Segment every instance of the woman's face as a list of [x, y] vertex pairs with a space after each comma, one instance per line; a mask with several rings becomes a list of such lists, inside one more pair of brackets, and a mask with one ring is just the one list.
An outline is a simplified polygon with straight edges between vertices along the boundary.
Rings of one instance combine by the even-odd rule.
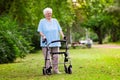
[[52, 18], [52, 13], [49, 11], [47, 11], [45, 15], [45, 18], [49, 20]]

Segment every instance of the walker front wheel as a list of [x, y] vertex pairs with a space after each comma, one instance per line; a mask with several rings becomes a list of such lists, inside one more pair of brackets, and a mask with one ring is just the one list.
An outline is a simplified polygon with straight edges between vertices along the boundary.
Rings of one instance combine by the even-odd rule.
[[72, 65], [69, 65], [68, 70], [68, 74], [72, 74]]
[[64, 66], [65, 72], [66, 73], [68, 73], [68, 70], [66, 65]]
[[46, 75], [46, 70], [47, 69], [43, 68], [43, 75]]

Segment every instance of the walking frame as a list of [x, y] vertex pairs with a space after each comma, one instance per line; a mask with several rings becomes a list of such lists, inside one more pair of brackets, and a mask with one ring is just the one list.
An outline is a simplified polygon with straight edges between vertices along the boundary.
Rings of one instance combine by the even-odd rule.
[[[69, 50], [68, 46], [67, 41], [65, 36], [64, 40], [56, 40], [51, 42], [47, 44], [47, 39], [44, 39], [43, 42], [44, 43], [46, 44], [46, 53], [45, 60], [45, 64], [42, 70], [43, 71], [43, 75], [51, 75], [52, 73], [52, 66], [51, 66], [48, 68], [46, 68], [47, 60], [49, 60], [51, 59], [47, 59], [48, 53], [49, 55], [48, 51], [49, 53], [50, 47], [48, 46], [51, 46], [49, 45], [57, 42], [64, 43], [65, 47], [65, 51], [61, 52], [50, 52], [50, 54], [54, 55], [55, 54], [63, 54], [64, 56], [64, 60], [63, 65], [64, 63], [64, 69], [65, 73], [70, 74], [72, 74], [72, 66], [71, 61], [69, 57], [68, 48]], [[51, 63], [51, 62], [50, 61], [50, 63]], [[68, 66], [68, 64], [69, 64], [69, 65]]]

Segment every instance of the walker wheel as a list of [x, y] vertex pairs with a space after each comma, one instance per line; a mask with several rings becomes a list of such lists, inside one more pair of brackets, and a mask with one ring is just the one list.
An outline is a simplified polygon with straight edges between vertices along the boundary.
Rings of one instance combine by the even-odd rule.
[[68, 70], [68, 74], [72, 74], [72, 65], [69, 65]]
[[68, 70], [66, 65], [64, 66], [65, 72], [66, 73], [68, 73]]
[[46, 70], [47, 69], [43, 68], [43, 75], [46, 75]]
[[52, 73], [51, 68], [52, 70], [52, 67], [48, 67], [50, 68], [46, 69], [46, 73], [47, 75], [51, 75]]

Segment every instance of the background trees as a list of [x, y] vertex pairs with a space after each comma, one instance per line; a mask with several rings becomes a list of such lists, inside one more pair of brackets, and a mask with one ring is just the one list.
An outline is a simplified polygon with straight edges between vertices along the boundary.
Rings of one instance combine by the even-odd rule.
[[109, 6], [106, 10], [107, 14], [111, 16], [111, 24], [110, 27], [111, 25], [110, 31], [110, 36], [111, 34], [110, 38], [110, 41], [115, 42], [120, 40], [120, 32], [119, 34], [120, 30], [120, 17], [119, 19], [120, 15], [119, 12], [120, 14], [120, 0], [115, 0], [115, 1], [114, 5]]
[[105, 11], [105, 7], [106, 8], [113, 3], [113, 0], [108, 0], [110, 1], [104, 0], [82, 0], [84, 1], [80, 0], [79, 0], [78, 4], [79, 2], [78, 10], [79, 10], [81, 15], [83, 15], [83, 18], [84, 20], [81, 24], [82, 27], [85, 27], [89, 29], [95, 33], [97, 34], [98, 40], [99, 43], [102, 44], [104, 37], [105, 39], [106, 34], [109, 34], [106, 32], [110, 32], [108, 30], [110, 26], [109, 26], [111, 23], [111, 17], [105, 13], [104, 9]]
[[[107, 37], [107, 41], [111, 41], [115, 42], [120, 40], [120, 17], [119, 19], [120, 13], [119, 15], [120, 9], [120, 1], [118, 0], [78, 0], [74, 3], [70, 0], [1, 0], [0, 3], [0, 46], [0, 63], [8, 62], [12, 62], [13, 61], [18, 57], [23, 57], [27, 54], [26, 53], [34, 51], [39, 48], [39, 33], [38, 35], [37, 30], [38, 24], [40, 19], [44, 17], [42, 12], [45, 7], [51, 7], [53, 10], [53, 17], [58, 19], [59, 23], [60, 23], [62, 28], [70, 43], [75, 41], [79, 41], [81, 39], [85, 39], [86, 29], [88, 30], [91, 35], [89, 36], [94, 40], [98, 40], [98, 41], [101, 45], [106, 37]], [[11, 56], [12, 58], [8, 57]]]
[[[116, 0], [88, 0], [90, 1], [86, 0], [84, 1], [80, 1], [80, 8], [82, 12], [82, 16], [83, 14], [85, 19], [84, 22], [82, 24], [83, 26], [88, 28], [93, 31], [93, 32], [97, 34], [98, 38], [99, 45], [100, 44], [102, 44], [104, 39], [107, 37], [109, 37], [107, 41], [118, 41], [120, 40], [119, 37], [119, 33], [118, 33], [120, 29], [119, 26], [119, 22], [120, 24], [118, 17], [114, 17], [116, 16], [120, 16], [119, 13], [120, 7], [118, 6], [120, 3], [120, 1]], [[115, 6], [112, 6], [113, 5]]]

